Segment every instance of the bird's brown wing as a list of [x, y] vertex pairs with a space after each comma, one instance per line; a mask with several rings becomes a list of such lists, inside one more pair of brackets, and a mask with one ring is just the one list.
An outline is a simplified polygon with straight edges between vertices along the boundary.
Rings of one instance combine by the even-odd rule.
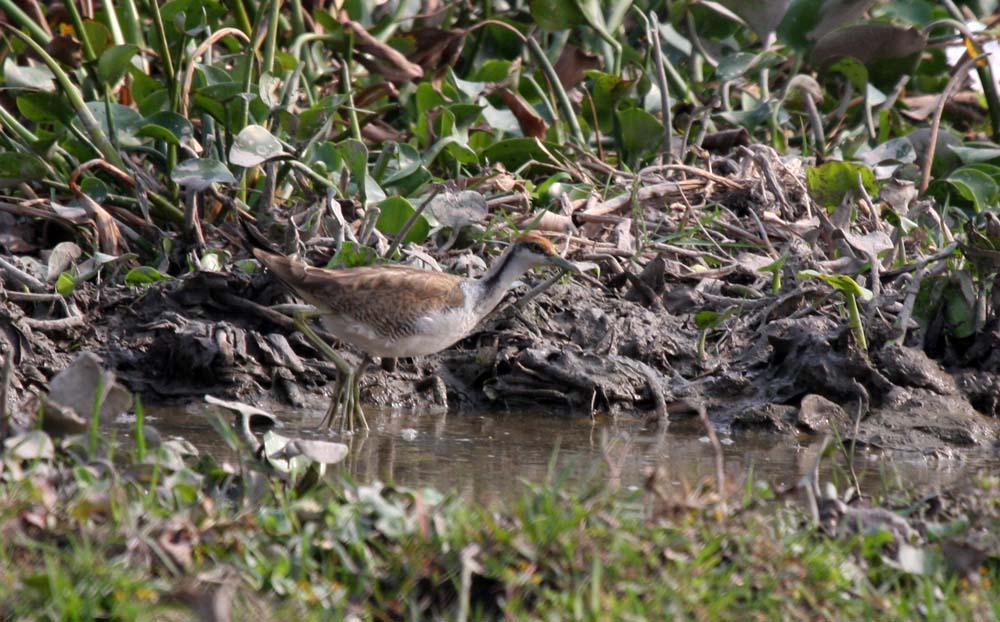
[[319, 309], [339, 315], [346, 315], [380, 329], [388, 322], [399, 326], [408, 325], [436, 309], [462, 307], [465, 301], [465, 295], [460, 285], [465, 280], [458, 276], [403, 266], [378, 266], [338, 269], [326, 269], [309, 266], [284, 256], [255, 248], [254, 254], [279, 280], [305, 300]]

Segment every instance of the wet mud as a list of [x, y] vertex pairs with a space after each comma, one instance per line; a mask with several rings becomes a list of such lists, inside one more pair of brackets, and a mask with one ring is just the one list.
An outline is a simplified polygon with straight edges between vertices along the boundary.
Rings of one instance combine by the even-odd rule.
[[[647, 285], [640, 279], [585, 282], [563, 279], [528, 303], [503, 305], [471, 336], [438, 355], [371, 366], [362, 384], [363, 401], [381, 406], [421, 409], [502, 409], [532, 406], [579, 416], [640, 417], [659, 427], [682, 425], [702, 404], [721, 429], [766, 431], [789, 435], [828, 434], [881, 449], [926, 453], [997, 444], [996, 375], [990, 368], [946, 367], [917, 347], [887, 344], [877, 333], [867, 354], [856, 346], [843, 319], [799, 312], [818, 291], [751, 302], [740, 321], [722, 331], [709, 330], [700, 348], [701, 331], [694, 321], [692, 300], [702, 293], [684, 283], [654, 276]], [[22, 307], [7, 300], [2, 338], [17, 356], [12, 388], [18, 401], [46, 389], [46, 381], [80, 350], [94, 351], [127, 387], [153, 402], [185, 402], [208, 394], [251, 401], [266, 400], [295, 407], [332, 388], [335, 370], [272, 306], [291, 299], [265, 275], [250, 276], [238, 270], [226, 273], [201, 272], [142, 289], [88, 286], [76, 297], [89, 318], [87, 326], [33, 329]]]

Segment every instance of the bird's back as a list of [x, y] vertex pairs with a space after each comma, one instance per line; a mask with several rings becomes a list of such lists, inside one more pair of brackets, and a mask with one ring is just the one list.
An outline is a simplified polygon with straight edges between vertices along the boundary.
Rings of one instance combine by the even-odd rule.
[[[468, 325], [465, 280], [458, 276], [405, 266], [389, 265], [334, 269], [317, 268], [262, 249], [254, 249], [253, 254], [273, 274], [290, 289], [322, 312], [321, 319], [328, 330], [349, 343], [378, 356], [407, 356], [425, 354], [447, 347], [451, 343], [444, 343], [447, 326], [438, 327], [439, 319], [453, 317]], [[415, 336], [423, 338], [418, 345], [409, 345]], [[465, 326], [452, 326], [452, 333], [463, 330]], [[432, 347], [438, 342], [444, 344], [437, 348]]]

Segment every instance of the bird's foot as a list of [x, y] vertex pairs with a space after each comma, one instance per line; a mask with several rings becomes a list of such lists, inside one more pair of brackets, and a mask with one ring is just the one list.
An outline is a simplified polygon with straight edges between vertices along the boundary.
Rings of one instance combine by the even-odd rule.
[[308, 324], [308, 314], [298, 310], [293, 317], [297, 329], [305, 335], [327, 359], [334, 363], [338, 371], [337, 379], [330, 405], [321, 423], [321, 429], [329, 429], [336, 418], [341, 417], [341, 432], [347, 431], [351, 433], [355, 431], [355, 420], [359, 418], [365, 431], [370, 429], [361, 406], [360, 395], [360, 379], [371, 359], [366, 355], [356, 370], [352, 369], [349, 364], [315, 333]]
[[366, 432], [370, 429], [361, 405], [360, 396], [360, 376], [351, 370], [338, 375], [334, 390], [329, 407], [320, 425], [321, 429], [327, 429], [331, 428], [335, 420], [340, 418], [340, 432], [354, 433], [356, 429], [356, 420], [360, 420], [362, 427]]

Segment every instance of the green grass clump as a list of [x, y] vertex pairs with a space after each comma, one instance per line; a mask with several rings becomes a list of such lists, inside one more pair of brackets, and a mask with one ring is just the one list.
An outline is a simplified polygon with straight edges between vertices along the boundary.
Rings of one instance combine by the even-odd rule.
[[[557, 479], [529, 487], [520, 499], [505, 506], [484, 506], [434, 492], [356, 483], [337, 478], [289, 483], [249, 460], [237, 468], [223, 467], [207, 456], [175, 460], [162, 447], [151, 449], [145, 462], [121, 452], [113, 461], [61, 453], [54, 459], [19, 464], [7, 456], [0, 489], [0, 620], [140, 620], [191, 619], [207, 606], [231, 607], [235, 615], [308, 620], [360, 615], [362, 619], [575, 620], [681, 619], [700, 620], [996, 620], [998, 570], [988, 559], [977, 568], [951, 571], [934, 543], [920, 549], [929, 561], [919, 573], [893, 562], [896, 543], [884, 529], [835, 539], [814, 528], [798, 504], [752, 498], [726, 516], [710, 501], [681, 509], [652, 493], [615, 491], [602, 484], [566, 486]], [[969, 532], [998, 527], [998, 504], [981, 502], [998, 491], [983, 480], [975, 517], [959, 523]]]

